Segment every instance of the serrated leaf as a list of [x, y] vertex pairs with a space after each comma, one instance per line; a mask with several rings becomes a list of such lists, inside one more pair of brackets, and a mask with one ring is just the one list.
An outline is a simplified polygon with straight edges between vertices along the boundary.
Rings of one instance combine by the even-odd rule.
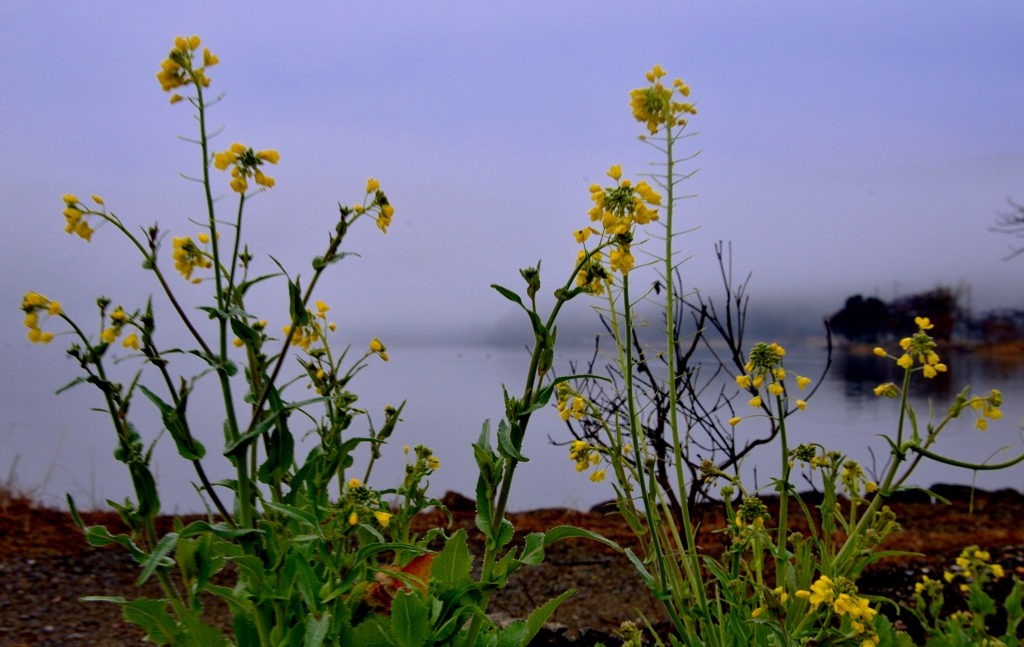
[[127, 621], [140, 627], [147, 633], [147, 638], [152, 642], [159, 645], [172, 644], [177, 643], [182, 631], [173, 617], [167, 612], [167, 601], [141, 598], [122, 604], [123, 615]]
[[175, 547], [178, 537], [177, 533], [169, 533], [163, 537], [154, 550], [143, 564], [143, 570], [139, 577], [135, 582], [135, 586], [141, 586], [155, 571], [159, 566], [164, 565], [164, 559]]
[[305, 647], [320, 647], [323, 643], [328, 633], [330, 626], [330, 612], [326, 610], [321, 619], [318, 621], [312, 613], [307, 618], [305, 635], [303, 645]]
[[434, 558], [431, 568], [431, 578], [438, 582], [439, 589], [438, 596], [449, 590], [457, 589], [472, 583], [471, 573], [472, 565], [472, 558], [468, 550], [465, 531], [460, 529], [449, 538], [443, 550]]
[[187, 538], [206, 533], [212, 533], [218, 537], [223, 538], [236, 538], [252, 534], [261, 534], [265, 531], [258, 529], [252, 529], [232, 528], [223, 522], [212, 524], [202, 520], [198, 520], [191, 523], [181, 531], [180, 537]]
[[[498, 427], [498, 434], [499, 452], [506, 458], [510, 458], [520, 462], [529, 462], [529, 459], [521, 455], [518, 447], [516, 447], [516, 439], [512, 437], [512, 428], [518, 426], [514, 424], [510, 426], [504, 420], [500, 420]], [[522, 440], [520, 437], [518, 440], [520, 445]]]
[[520, 643], [520, 647], [526, 647], [547, 621], [561, 603], [566, 599], [576, 593], [576, 589], [569, 589], [557, 597], [550, 600], [542, 606], [535, 609], [529, 616], [525, 625], [525, 632]]
[[503, 519], [501, 525], [496, 542], [497, 549], [499, 550], [509, 543], [514, 538], [514, 526], [508, 519]]
[[424, 647], [430, 632], [430, 627], [427, 608], [418, 591], [414, 592], [400, 590], [396, 592], [392, 603], [391, 612], [391, 627], [394, 639], [397, 647]]

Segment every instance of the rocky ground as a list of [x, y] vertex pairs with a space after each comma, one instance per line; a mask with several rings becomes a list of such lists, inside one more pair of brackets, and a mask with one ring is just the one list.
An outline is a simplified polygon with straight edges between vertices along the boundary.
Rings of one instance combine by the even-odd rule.
[[[80, 645], [121, 646], [142, 644], [142, 633], [125, 622], [116, 604], [79, 601], [87, 595], [158, 596], [157, 586], [151, 582], [136, 591], [137, 564], [121, 550], [90, 548], [65, 512], [34, 507], [24, 500], [0, 500], [0, 645]], [[914, 582], [926, 573], [941, 574], [964, 546], [975, 544], [989, 550], [1008, 572], [1024, 576], [1024, 497], [1014, 491], [976, 492], [972, 511], [967, 488], [948, 487], [940, 491], [953, 505], [936, 504], [914, 494], [892, 505], [904, 530], [885, 547], [922, 553], [924, 557], [883, 561], [863, 575], [861, 591], [907, 601]], [[587, 541], [577, 540], [561, 543], [540, 567], [520, 570], [492, 602], [492, 617], [497, 621], [526, 616], [533, 608], [570, 587], [579, 592], [559, 608], [552, 629], [538, 639], [555, 645], [572, 637], [581, 646], [603, 641], [610, 646], [618, 642], [609, 634], [624, 620], [637, 618], [637, 609], [655, 623], [663, 619], [655, 602], [627, 560], [609, 548]], [[549, 509], [511, 515], [519, 539], [527, 534], [562, 524], [572, 524], [591, 529], [627, 546], [634, 542], [619, 516], [561, 509]], [[482, 539], [473, 527], [473, 514], [470, 501], [451, 493], [445, 498], [455, 517], [455, 525], [471, 530], [471, 545], [482, 555]], [[704, 511], [699, 543], [709, 555], [721, 554], [721, 535], [711, 533], [723, 523], [714, 509]], [[227, 607], [211, 597], [205, 611], [212, 622], [228, 627]], [[120, 526], [115, 514], [85, 514], [87, 523]], [[427, 513], [417, 522], [424, 528], [443, 521], [440, 513]], [[889, 614], [913, 632], [916, 628], [909, 618]], [[170, 530], [171, 518], [161, 518], [161, 527]], [[797, 530], [806, 524], [798, 517], [792, 527]], [[220, 575], [230, 583], [231, 572]]]

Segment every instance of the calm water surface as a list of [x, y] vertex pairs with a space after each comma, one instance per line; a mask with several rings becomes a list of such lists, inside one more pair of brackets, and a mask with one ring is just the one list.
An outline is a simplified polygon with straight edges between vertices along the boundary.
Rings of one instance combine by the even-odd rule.
[[[496, 423], [503, 413], [501, 383], [513, 394], [521, 394], [529, 358], [525, 350], [485, 347], [391, 347], [389, 363], [373, 362], [355, 381], [352, 389], [363, 396], [358, 403], [382, 422], [384, 405], [408, 400], [401, 423], [370, 480], [379, 488], [395, 486], [401, 479], [405, 460], [400, 446], [422, 443], [433, 448], [443, 467], [432, 478], [432, 491], [438, 496], [450, 489], [470, 494], [475, 486], [476, 472], [470, 447], [486, 418]], [[104, 498], [122, 499], [131, 489], [123, 466], [112, 459], [113, 435], [104, 414], [88, 412], [102, 404], [93, 389], [82, 387], [48, 401], [50, 406], [19, 407], [17, 398], [0, 413], [0, 474], [11, 474], [25, 487], [42, 487], [41, 497], [56, 504], [70, 491], [84, 507], [101, 506]], [[830, 372], [806, 410], [789, 419], [790, 443], [815, 442], [845, 453], [871, 467], [873, 447], [879, 470], [888, 456], [887, 444], [875, 434], [895, 432], [899, 401], [876, 397], [871, 390], [881, 382], [898, 379], [884, 359], [836, 352]], [[999, 362], [972, 355], [944, 356], [950, 371], [911, 393], [920, 418], [926, 417], [930, 397], [940, 418], [963, 386], [970, 384], [977, 394], [996, 388], [1004, 393], [1003, 420], [992, 422], [987, 433], [974, 430], [974, 414], [967, 413], [947, 427], [934, 449], [959, 460], [984, 461], [1007, 445], [1020, 444], [1019, 427], [1024, 414], [1024, 363]], [[535, 413], [522, 452], [532, 460], [519, 468], [510, 507], [516, 509], [563, 506], [583, 509], [614, 496], [610, 483], [594, 484], [574, 470], [565, 447], [552, 447], [550, 439], [564, 442], [569, 435], [553, 409]], [[153, 455], [165, 512], [197, 511], [203, 509], [191, 484], [196, 476], [176, 454], [169, 438], [163, 437]], [[191, 410], [193, 426], [211, 456], [205, 462], [213, 480], [232, 477], [217, 449], [222, 445], [215, 383], [209, 379], [195, 395]], [[818, 379], [825, 362], [824, 351], [811, 347], [790, 349], [786, 357], [787, 370]], [[937, 482], [970, 484], [974, 476], [971, 472], [924, 461], [913, 480], [925, 487]], [[742, 467], [746, 479], [764, 485], [777, 471], [776, 447], [753, 453]], [[1024, 487], [1024, 464], [1003, 472], [977, 474], [979, 488]], [[148, 441], [160, 430], [159, 420], [148, 403], [139, 398], [131, 414]], [[741, 440], [765, 433], [765, 422], [751, 419], [736, 427]], [[568, 360], [589, 358], [587, 349], [562, 349], [560, 370], [566, 373]], [[290, 426], [299, 437], [312, 425], [295, 415]], [[358, 459], [353, 473], [361, 477], [366, 462]], [[365, 431], [365, 421], [356, 421], [352, 434]], [[51, 375], [47, 379], [59, 387], [61, 381]]]

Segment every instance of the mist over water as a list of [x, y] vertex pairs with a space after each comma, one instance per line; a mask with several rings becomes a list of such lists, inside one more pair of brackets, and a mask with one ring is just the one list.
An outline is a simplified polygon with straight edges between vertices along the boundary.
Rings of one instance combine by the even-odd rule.
[[[431, 479], [431, 492], [438, 497], [450, 489], [472, 496], [477, 473], [470, 448], [487, 418], [495, 427], [503, 412], [502, 383], [515, 395], [521, 394], [530, 357], [525, 349], [482, 345], [438, 346], [389, 346], [390, 362], [372, 362], [351, 385], [379, 427], [385, 406], [407, 400], [402, 419], [373, 472], [371, 483], [381, 489], [398, 485], [404, 472], [403, 445], [427, 444], [441, 460], [441, 468]], [[17, 412], [4, 409], [0, 439], [0, 469], [7, 471], [17, 456], [16, 477], [24, 487], [40, 486], [49, 469], [44, 491], [36, 492], [45, 503], [59, 504], [67, 491], [84, 507], [103, 507], [103, 499], [122, 499], [132, 491], [125, 468], [111, 457], [115, 441], [106, 415], [88, 411], [102, 402], [93, 388], [84, 385], [52, 399], [29, 420], [17, 419]], [[830, 373], [804, 412], [796, 412], [788, 421], [790, 447], [803, 442], [815, 442], [862, 462], [869, 473], [881, 470], [888, 457], [888, 445], [875, 434], [895, 434], [899, 401], [874, 396], [872, 388], [896, 377], [886, 360], [836, 351]], [[1010, 456], [1020, 451], [1019, 422], [1024, 416], [1024, 363], [994, 361], [973, 354], [943, 355], [950, 371], [927, 383], [915, 378], [910, 398], [924, 425], [930, 397], [940, 418], [961, 389], [970, 382], [974, 393], [983, 394], [995, 387], [1004, 393], [1004, 419], [991, 422], [988, 432], [975, 431], [972, 411], [950, 424], [933, 449], [959, 460], [983, 462], [1003, 447], [1017, 443]], [[522, 453], [532, 460], [520, 466], [510, 502], [511, 510], [557, 507], [584, 509], [614, 497], [610, 482], [595, 484], [574, 470], [566, 447], [552, 447], [551, 440], [564, 443], [571, 437], [552, 406], [533, 415]], [[169, 438], [162, 437], [153, 453], [164, 512], [199, 512], [204, 509], [191, 484], [197, 480], [189, 464], [178, 457]], [[221, 457], [219, 394], [211, 381], [208, 389], [198, 388], [189, 411], [194, 430], [209, 452], [204, 463], [212, 480], [234, 477], [226, 460]], [[827, 356], [820, 343], [787, 346], [786, 369], [818, 380]], [[778, 472], [777, 443], [757, 450], [743, 463], [742, 473], [748, 486], [765, 486]], [[973, 473], [923, 461], [911, 482], [926, 487], [938, 482], [971, 484]], [[1024, 469], [1017, 467], [1002, 472], [980, 472], [975, 480], [979, 488], [1024, 488]], [[160, 429], [159, 419], [148, 402], [136, 401], [131, 417], [149, 443]], [[586, 362], [593, 351], [578, 345], [562, 349], [555, 370], [565, 375], [570, 360]], [[735, 428], [740, 442], [766, 434], [767, 422], [750, 418]], [[299, 441], [310, 426], [296, 413], [289, 425]], [[363, 478], [366, 463], [363, 452], [347, 475]], [[361, 436], [366, 429], [365, 419], [356, 419], [347, 437]], [[700, 350], [694, 359], [711, 363], [710, 352]], [[285, 395], [297, 400], [304, 396], [294, 385]], [[799, 491], [811, 488], [800, 476], [794, 476]], [[314, 441], [308, 437], [296, 454], [304, 454]], [[745, 397], [737, 402], [738, 415], [745, 415]], [[61, 370], [70, 380], [67, 363]]]

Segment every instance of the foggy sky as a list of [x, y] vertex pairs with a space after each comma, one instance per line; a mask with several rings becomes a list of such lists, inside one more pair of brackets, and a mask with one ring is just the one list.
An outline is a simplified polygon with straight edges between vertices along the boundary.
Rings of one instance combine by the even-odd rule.
[[[975, 308], [1024, 305], [1020, 282], [1024, 261], [1003, 262], [1009, 240], [988, 230], [1009, 196], [1024, 201], [1024, 64], [1024, 7], [1014, 2], [532, 3], [7, 2], [0, 4], [0, 221], [0, 302], [8, 313], [0, 327], [3, 371], [0, 393], [3, 426], [32, 425], [38, 408], [54, 406], [49, 393], [76, 374], [62, 356], [63, 338], [44, 350], [28, 344], [17, 307], [26, 290], [42, 292], [84, 320], [99, 293], [133, 305], [158, 288], [129, 245], [109, 226], [95, 233], [91, 244], [63, 234], [62, 193], [97, 194], [132, 228], [158, 222], [176, 235], [199, 233], [186, 219], [205, 219], [201, 188], [177, 176], [200, 174], [200, 152], [175, 136], [196, 134], [188, 104], [169, 105], [154, 76], [176, 35], [196, 33], [220, 58], [210, 91], [227, 93], [209, 118], [225, 128], [214, 149], [236, 142], [280, 151], [276, 188], [250, 201], [247, 240], [262, 269], [273, 270], [266, 253], [308, 276], [308, 260], [323, 249], [338, 203], [360, 200], [367, 176], [379, 179], [397, 212], [386, 237], [368, 223], [351, 234], [347, 248], [362, 254], [331, 268], [320, 297], [332, 305], [337, 323], [357, 341], [376, 334], [404, 343], [500, 343], [516, 312], [487, 286], [494, 281], [519, 289], [518, 269], [544, 259], [544, 295], [564, 280], [578, 247], [569, 232], [587, 224], [588, 188], [615, 162], [633, 179], [656, 157], [635, 139], [644, 129], [629, 115], [628, 94], [655, 62], [690, 85], [699, 110], [683, 150], [700, 155], [683, 167], [698, 172], [685, 186], [679, 227], [700, 229], [681, 238], [685, 289], [718, 290], [712, 243], [733, 240], [737, 275], [752, 271], [756, 306], [816, 322], [854, 292], [890, 297], [943, 284], [971, 284]], [[279, 326], [286, 316], [281, 283], [253, 296], [253, 308]], [[172, 277], [188, 305], [203, 305], [210, 292]], [[587, 318], [587, 305], [576, 304], [569, 317]], [[217, 191], [230, 194], [222, 173]]]

